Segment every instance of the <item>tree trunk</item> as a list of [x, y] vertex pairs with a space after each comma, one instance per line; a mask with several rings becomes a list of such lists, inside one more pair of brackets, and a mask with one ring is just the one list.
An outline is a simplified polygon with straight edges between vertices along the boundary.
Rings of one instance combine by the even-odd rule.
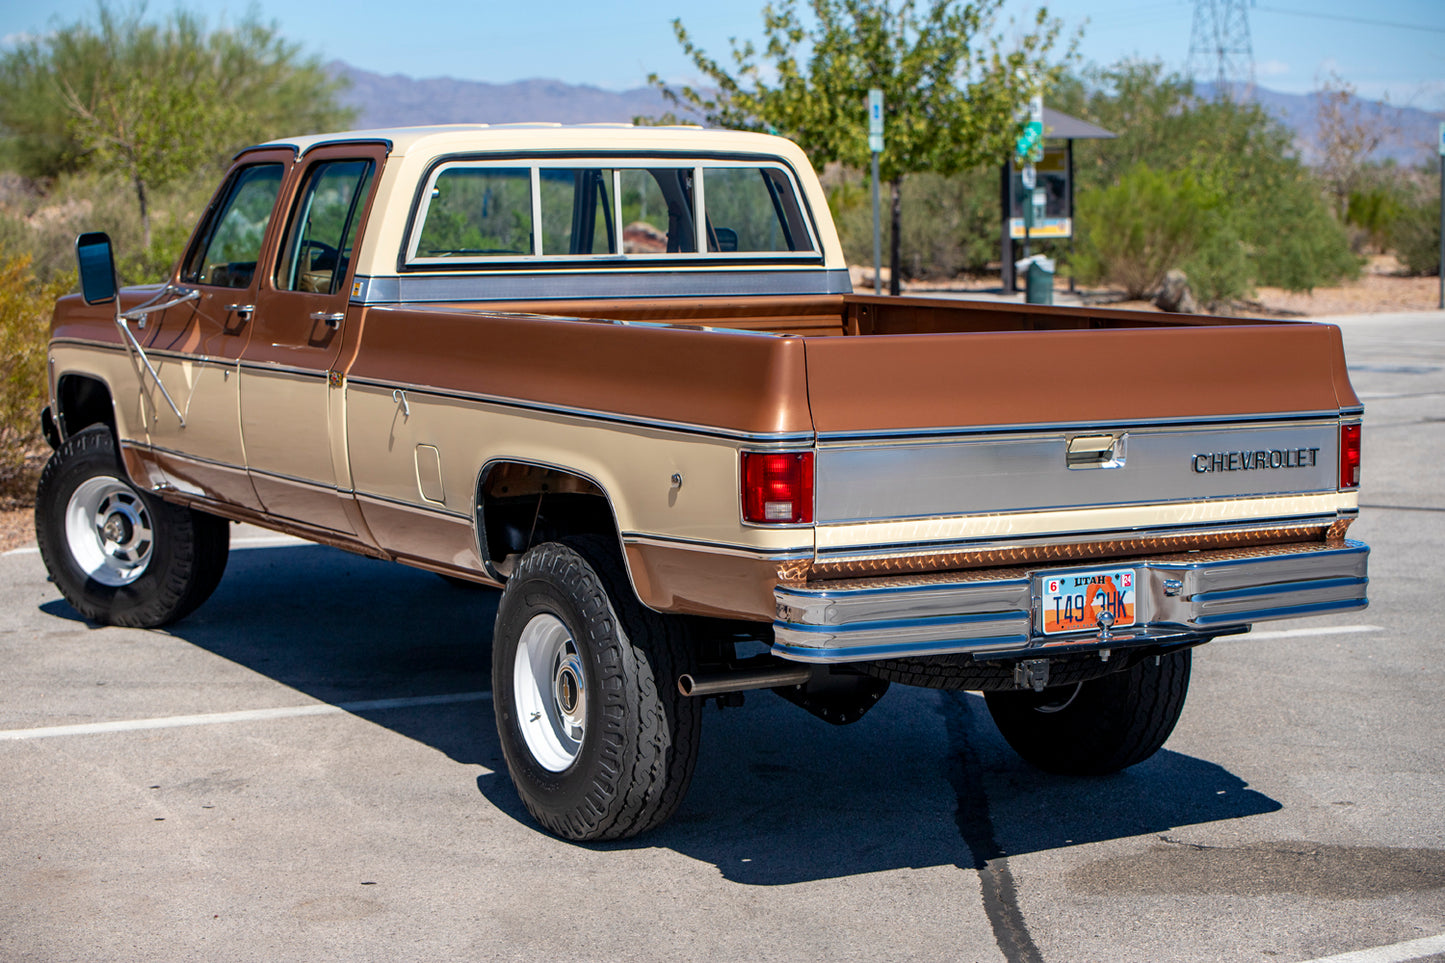
[[151, 226], [148, 207], [148, 202], [145, 183], [137, 172], [133, 172], [132, 177], [138, 200], [143, 234], [144, 252], [149, 252], [151, 245]]
[[901, 187], [904, 175], [898, 174], [890, 181], [891, 193], [891, 208], [890, 215], [891, 221], [890, 244], [890, 294], [896, 296], [900, 294], [901, 264]]

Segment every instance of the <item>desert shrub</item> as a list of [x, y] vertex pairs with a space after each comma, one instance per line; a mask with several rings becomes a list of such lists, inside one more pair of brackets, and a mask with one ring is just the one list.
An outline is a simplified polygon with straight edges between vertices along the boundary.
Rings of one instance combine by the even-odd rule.
[[1399, 189], [1383, 184], [1372, 184], [1351, 192], [1348, 196], [1346, 223], [1363, 233], [1368, 244], [1377, 251], [1383, 251], [1388, 245], [1394, 223], [1403, 212], [1404, 200]]
[[1360, 259], [1352, 251], [1347, 231], [1337, 220], [1311, 184], [1300, 182], [1277, 192], [1251, 212], [1246, 236], [1253, 251], [1253, 272], [1256, 283], [1296, 291], [1303, 291], [1357, 277], [1360, 273]]
[[1392, 224], [1390, 241], [1398, 259], [1410, 275], [1437, 275], [1440, 271], [1440, 223], [1439, 200], [1437, 196], [1427, 195], [1419, 199], [1403, 205], [1399, 215]]
[[215, 170], [206, 170], [153, 198], [151, 247], [147, 250], [133, 200], [115, 177], [83, 173], [58, 179], [43, 193], [27, 194], [20, 200], [0, 205], [0, 245], [12, 252], [26, 252], [32, 257], [30, 269], [42, 282], [75, 271], [74, 241], [78, 234], [88, 231], [106, 231], [114, 241], [119, 277], [124, 284], [151, 283], [161, 280], [177, 260], [220, 175]]
[[28, 255], [8, 255], [0, 248], [0, 506], [7, 507], [29, 499], [33, 485], [33, 471], [27, 471], [27, 455], [35, 451], [39, 438], [39, 414], [47, 395], [46, 362], [49, 319], [56, 299], [74, 284], [74, 275], [61, 275], [45, 283], [36, 278]]
[[[1195, 256], [1204, 255], [1200, 267], [1210, 275], [1211, 300], [1234, 293], [1224, 289], [1226, 280], [1234, 275], [1232, 248], [1238, 248], [1238, 238], [1231, 233], [1220, 195], [1200, 182], [1191, 172], [1158, 172], [1142, 164], [1136, 164], [1113, 186], [1079, 195], [1077, 207], [1081, 229], [1075, 266], [1078, 277], [1087, 283], [1105, 282], [1123, 288], [1129, 298], [1143, 299], [1158, 290], [1167, 271], [1175, 267], [1186, 270]], [[1201, 297], [1198, 280], [1191, 274], [1197, 297]]]
[[[998, 171], [982, 169], [948, 177], [929, 173], [911, 175], [903, 181], [902, 202], [901, 263], [904, 278], [944, 279], [967, 273], [979, 273], [999, 257]], [[870, 187], [867, 173], [843, 172], [829, 188], [829, 202], [848, 263], [872, 265], [872, 215]], [[882, 184], [880, 203], [882, 255], [886, 266], [889, 254], [889, 185]]]

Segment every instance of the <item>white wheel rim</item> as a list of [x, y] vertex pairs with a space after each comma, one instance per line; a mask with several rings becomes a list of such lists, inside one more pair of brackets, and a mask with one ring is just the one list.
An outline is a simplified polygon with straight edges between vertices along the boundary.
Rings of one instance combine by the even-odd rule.
[[585, 676], [576, 644], [566, 626], [551, 614], [540, 614], [533, 617], [522, 630], [514, 658], [513, 695], [522, 736], [534, 759], [547, 770], [560, 773], [575, 762], [584, 740], [587, 703]]
[[65, 534], [71, 558], [88, 577], [106, 586], [119, 587], [132, 583], [144, 573], [150, 561], [154, 542], [153, 524], [147, 507], [136, 491], [120, 479], [110, 476], [97, 476], [82, 483], [71, 496], [65, 511]]

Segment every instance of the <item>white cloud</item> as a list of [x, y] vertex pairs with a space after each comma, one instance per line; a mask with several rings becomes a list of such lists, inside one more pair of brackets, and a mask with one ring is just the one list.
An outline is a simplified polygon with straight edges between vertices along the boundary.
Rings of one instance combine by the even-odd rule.
[[1270, 60], [1256, 63], [1255, 68], [1256, 77], [1273, 77], [1282, 76], [1290, 73], [1291, 69], [1288, 64], [1277, 60]]

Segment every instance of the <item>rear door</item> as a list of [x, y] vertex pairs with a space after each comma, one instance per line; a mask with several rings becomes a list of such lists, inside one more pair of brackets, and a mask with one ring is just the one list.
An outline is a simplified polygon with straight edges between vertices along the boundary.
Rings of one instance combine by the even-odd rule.
[[241, 425], [252, 482], [267, 512], [344, 533], [355, 533], [345, 447], [343, 382], [336, 365], [348, 340], [348, 306], [355, 247], [365, 222], [386, 147], [380, 144], [331, 145], [305, 154], [288, 186], [285, 223], [265, 277], [258, 281], [252, 334], [241, 361]]

